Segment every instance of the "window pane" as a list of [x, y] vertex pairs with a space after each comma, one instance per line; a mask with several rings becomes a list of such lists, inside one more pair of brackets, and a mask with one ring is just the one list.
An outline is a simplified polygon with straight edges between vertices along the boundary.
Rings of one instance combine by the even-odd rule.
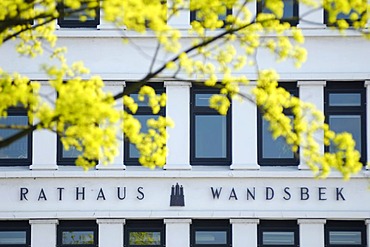
[[[356, 148], [361, 154], [361, 116], [357, 115], [332, 115], [330, 116], [329, 117], [329, 124], [331, 129], [336, 132], [347, 132], [351, 133], [353, 137], [356, 142]], [[331, 146], [329, 150], [334, 151], [333, 147]]]
[[[5, 147], [0, 149], [0, 158], [5, 159], [27, 159], [28, 157], [28, 136], [26, 136]], [[28, 117], [26, 116], [8, 116], [8, 117], [0, 119], [0, 124], [11, 125], [27, 125], [28, 123]], [[9, 129], [0, 129], [0, 138], [6, 138], [11, 136], [19, 132], [19, 130]]]
[[226, 117], [218, 115], [199, 115], [195, 117], [195, 154], [196, 158], [226, 158]]
[[132, 245], [149, 245], [147, 246], [156, 245], [160, 245], [161, 243], [161, 233], [159, 232], [129, 232], [129, 244]]
[[337, 245], [361, 245], [361, 232], [357, 231], [333, 231], [329, 233], [329, 240], [330, 244]]
[[361, 106], [361, 94], [359, 93], [330, 93], [329, 96], [329, 105], [332, 106]]
[[[144, 100], [142, 101], [139, 100], [139, 94], [130, 94], [130, 96], [133, 100], [134, 98], [135, 103], [137, 103], [139, 107], [150, 107], [148, 103], [148, 97], [144, 97]], [[160, 96], [160, 94], [157, 94], [157, 96]]]
[[[265, 120], [263, 120], [262, 127], [262, 146], [263, 144], [262, 149], [263, 158], [294, 158], [294, 154], [291, 150], [291, 148], [285, 141], [282, 137], [280, 137], [275, 140], [272, 138], [272, 134], [269, 130], [269, 123]], [[289, 118], [293, 119], [293, 116]]]
[[[223, 13], [218, 14], [218, 20], [220, 20], [225, 21], [227, 16], [227, 15], [232, 13], [230, 11], [229, 9], [229, 13], [228, 12], [227, 8], [225, 7], [222, 12]], [[195, 11], [195, 20], [200, 21], [202, 21], [203, 17], [202, 19], [199, 13], [199, 11]]]
[[293, 17], [294, 17], [293, 8], [294, 10], [294, 0], [286, 0], [282, 1], [284, 2], [284, 9], [283, 18], [282, 18], [283, 20], [290, 19]]
[[26, 244], [26, 232], [24, 231], [1, 231], [0, 234], [0, 245], [11, 245], [22, 244]]
[[74, 147], [70, 147], [68, 151], [63, 148], [62, 157], [65, 158], [76, 158], [81, 154], [83, 153], [79, 151]]
[[224, 231], [197, 231], [195, 234], [195, 243], [198, 244], [210, 245], [213, 244], [227, 244], [227, 233]]
[[294, 232], [263, 232], [263, 244], [266, 245], [294, 245]]
[[195, 97], [195, 105], [198, 106], [209, 106], [209, 100], [213, 94], [196, 94]]
[[86, 3], [82, 3], [81, 6], [82, 11], [74, 12], [77, 10], [73, 10], [68, 8], [64, 8], [64, 12], [66, 13], [70, 13], [72, 14], [65, 15], [63, 18], [63, 20], [78, 21], [80, 20], [80, 16], [86, 16], [86, 21], [93, 20], [96, 18], [86, 15], [85, 9], [87, 8], [87, 4]]
[[[294, 0], [283, 0], [284, 6], [284, 11], [283, 15], [282, 20], [288, 20], [293, 18], [294, 16]], [[262, 3], [262, 12], [265, 13], [272, 13], [271, 10], [265, 7], [265, 2], [266, 1], [262, 0], [261, 5]]]
[[94, 244], [94, 231], [64, 231], [62, 234], [62, 244], [67, 245], [75, 245], [90, 244]]
[[[142, 132], [146, 133], [148, 130], [147, 124], [146, 124], [148, 119], [154, 118], [157, 119], [158, 117], [159, 116], [151, 115], [135, 115], [136, 118], [140, 121], [141, 125], [141, 132]], [[132, 158], [139, 158], [140, 156], [139, 152], [138, 151], [134, 145], [130, 143], [129, 146], [129, 157]]]

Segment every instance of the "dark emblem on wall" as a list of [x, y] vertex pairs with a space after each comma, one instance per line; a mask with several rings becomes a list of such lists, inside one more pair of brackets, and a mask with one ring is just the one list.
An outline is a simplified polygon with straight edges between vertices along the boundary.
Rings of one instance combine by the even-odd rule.
[[185, 206], [184, 199], [184, 190], [182, 184], [180, 187], [178, 183], [175, 184], [177, 185], [172, 185], [171, 192], [170, 202], [170, 206]]

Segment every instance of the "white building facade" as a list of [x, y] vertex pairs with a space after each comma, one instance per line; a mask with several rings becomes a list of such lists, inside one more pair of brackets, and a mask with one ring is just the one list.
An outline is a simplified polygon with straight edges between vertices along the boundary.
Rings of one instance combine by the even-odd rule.
[[[167, 145], [170, 152], [164, 169], [149, 170], [138, 165], [134, 150], [122, 141], [121, 153], [110, 166], [97, 165], [95, 169], [86, 172], [73, 165], [74, 155], [63, 150], [55, 133], [37, 130], [22, 143], [27, 147], [24, 154], [1, 160], [0, 173], [0, 246], [22, 246], [41, 247], [70, 246], [129, 247], [138, 246], [199, 247], [203, 246], [232, 247], [298, 246], [303, 247], [370, 246], [370, 207], [369, 172], [365, 169], [345, 183], [339, 173], [333, 172], [326, 180], [317, 180], [303, 162], [289, 152], [281, 154], [282, 144], [276, 145], [266, 134], [262, 120], [255, 105], [249, 102], [233, 101], [227, 117], [217, 116], [202, 103], [213, 92], [194, 87], [189, 83], [163, 79], [156, 82], [158, 90], [167, 93], [167, 105], [161, 114], [172, 117], [177, 126], [168, 130], [170, 136]], [[348, 130], [353, 133], [365, 165], [369, 156], [368, 119], [370, 112], [367, 102], [370, 95], [370, 43], [355, 32], [350, 32], [344, 37], [326, 27], [323, 11], [316, 11], [305, 18], [322, 24], [298, 23], [306, 38], [305, 46], [309, 55], [308, 60], [299, 71], [290, 62], [276, 64], [268, 54], [259, 53], [259, 67], [264, 68], [276, 68], [285, 87], [303, 100], [311, 102], [326, 114], [333, 128]], [[119, 31], [101, 21], [89, 27], [60, 26], [57, 32], [59, 38], [58, 45], [68, 47], [67, 57], [70, 61], [83, 60], [93, 74], [101, 75], [109, 92], [121, 92], [130, 81], [140, 78], [147, 71], [150, 60], [132, 46], [122, 44], [122, 36], [128, 37], [138, 46], [149, 52], [154, 49], [152, 33], [140, 35], [126, 31]], [[12, 44], [5, 44], [0, 50], [0, 66], [6, 71], [17, 71], [35, 80], [44, 81], [41, 91], [49, 95], [53, 93], [35, 61], [19, 58]], [[188, 32], [190, 25], [190, 12], [184, 11], [171, 23], [182, 31], [184, 45], [190, 44], [192, 36]], [[240, 89], [248, 94], [253, 86], [253, 81]], [[143, 118], [148, 115], [144, 105], [139, 111]], [[240, 72], [254, 79], [253, 70]], [[305, 11], [305, 6], [298, 6], [300, 14]], [[15, 111], [9, 116], [18, 116], [22, 114]], [[251, 9], [258, 10], [254, 3]], [[46, 56], [38, 59], [46, 61]]]

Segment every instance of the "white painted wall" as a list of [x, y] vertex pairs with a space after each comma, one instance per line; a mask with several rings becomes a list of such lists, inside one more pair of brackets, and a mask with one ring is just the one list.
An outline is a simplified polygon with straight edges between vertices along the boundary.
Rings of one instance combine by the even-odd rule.
[[326, 222], [326, 220], [320, 219], [300, 219], [298, 220], [299, 228], [299, 233], [300, 247], [313, 247], [311, 246], [320, 247], [324, 247], [325, 245], [324, 230], [324, 225]]
[[232, 246], [237, 247], [257, 247], [257, 235], [258, 237], [257, 226], [260, 220], [256, 219], [231, 219], [230, 222], [232, 225]]
[[[165, 170], [157, 169], [152, 171], [142, 167], [125, 167], [123, 163], [123, 147], [113, 166], [97, 166], [97, 170], [85, 172], [81, 168], [56, 166], [56, 135], [46, 131], [35, 132], [33, 136], [33, 164], [29, 167], [0, 167], [0, 197], [4, 199], [0, 205], [0, 220], [13, 220], [30, 219], [32, 236], [31, 247], [55, 246], [57, 219], [96, 219], [99, 226], [99, 247], [123, 247], [125, 219], [165, 219], [166, 229], [166, 247], [190, 247], [190, 219], [231, 219], [233, 247], [257, 247], [257, 226], [259, 219], [299, 219], [301, 247], [323, 247], [323, 228], [325, 219], [347, 219], [366, 220], [368, 245], [370, 245], [368, 177], [370, 173], [362, 172], [344, 184], [340, 174], [333, 172], [327, 180], [315, 180], [312, 173], [301, 164], [299, 171], [296, 167], [259, 167], [257, 163], [257, 138], [256, 107], [249, 102], [233, 102], [232, 166], [219, 167], [191, 167], [189, 163], [190, 130], [189, 125], [189, 97], [190, 85], [186, 83], [170, 82], [163, 79], [168, 97], [166, 112], [176, 123], [176, 127], [169, 130], [170, 138], [168, 142], [169, 154]], [[300, 23], [307, 40], [305, 46], [308, 52], [308, 60], [300, 69], [296, 69], [290, 62], [276, 63], [271, 55], [262, 49], [258, 54], [258, 64], [261, 69], [274, 67], [278, 70], [282, 81], [299, 81], [300, 97], [315, 104], [317, 108], [323, 110], [323, 87], [327, 81], [343, 81], [362, 80], [369, 84], [370, 75], [369, 60], [370, 54], [369, 43], [357, 33], [349, 31], [346, 38], [320, 25], [314, 26], [308, 23]], [[93, 74], [100, 74], [107, 83], [106, 91], [119, 92], [123, 88], [125, 80], [142, 78], [147, 71], [150, 60], [131, 45], [123, 45], [121, 38], [126, 36], [147, 54], [153, 54], [156, 45], [151, 32], [142, 36], [126, 31], [122, 33], [111, 26], [102, 23], [99, 30], [84, 30], [62, 29], [56, 31], [59, 37], [58, 46], [68, 46], [68, 62], [83, 60]], [[34, 60], [22, 58], [15, 52], [14, 43], [8, 43], [0, 48], [0, 68], [6, 71], [17, 71], [35, 80], [42, 80], [47, 77], [39, 69], [40, 62], [50, 63], [47, 53]], [[170, 23], [181, 29], [183, 47], [190, 46], [192, 36], [188, 34], [189, 24], [189, 12], [184, 10]], [[169, 207], [171, 186], [177, 183], [184, 185], [185, 207]], [[256, 77], [254, 68], [247, 68], [237, 73], [248, 76], [253, 81]], [[310, 189], [310, 200], [300, 200], [300, 191], [303, 186]], [[85, 187], [86, 200], [76, 200], [76, 188]], [[124, 200], [117, 199], [117, 187], [127, 187], [127, 194]], [[305, 17], [323, 23], [323, 14], [318, 11]], [[213, 198], [211, 188], [223, 188], [219, 199]], [[256, 200], [247, 199], [247, 188], [256, 190]], [[266, 187], [274, 189], [274, 199], [266, 200]], [[20, 200], [20, 188], [28, 188], [27, 199]], [[345, 200], [338, 199], [336, 188], [343, 189]], [[100, 189], [104, 190], [106, 200], [96, 199]], [[59, 200], [58, 188], [63, 188], [63, 199]], [[39, 197], [42, 188], [48, 200]], [[250, 86], [245, 86], [241, 90], [249, 94]], [[300, 12], [304, 13], [308, 7], [301, 5]], [[42, 92], [51, 90], [43, 83]], [[138, 191], [139, 187], [146, 197], [140, 201], [142, 195]], [[287, 199], [286, 187], [291, 194], [291, 199]], [[321, 196], [324, 200], [320, 200], [319, 187], [323, 188]], [[166, 54], [161, 50], [159, 57], [163, 58]], [[369, 120], [370, 112], [369, 107], [366, 113]], [[255, 10], [255, 1], [251, 5]], [[367, 97], [370, 92], [367, 88]]]
[[164, 223], [166, 227], [166, 240], [165, 242], [167, 247], [189, 247], [190, 245], [190, 229], [191, 219], [164, 219]]
[[45, 219], [43, 220], [30, 220], [31, 230], [31, 246], [34, 247], [54, 247], [56, 246], [57, 236], [57, 228], [58, 220], [54, 219]]
[[99, 244], [97, 245], [100, 247], [123, 247], [124, 245], [124, 230], [125, 220], [123, 219], [97, 219], [98, 229], [98, 240]]

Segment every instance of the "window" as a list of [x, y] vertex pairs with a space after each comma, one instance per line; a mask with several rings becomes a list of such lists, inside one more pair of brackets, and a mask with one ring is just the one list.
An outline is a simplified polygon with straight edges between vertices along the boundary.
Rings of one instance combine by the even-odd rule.
[[165, 247], [164, 239], [165, 241], [165, 228], [162, 220], [127, 220], [125, 228], [125, 247], [139, 247], [143, 246], [160, 247]]
[[84, 247], [98, 247], [98, 235], [97, 233], [98, 227], [95, 221], [59, 221], [57, 236], [57, 242], [58, 246], [63, 247], [83, 246]]
[[[298, 24], [299, 16], [298, 5], [298, 1], [296, 0], [282, 0], [284, 4], [284, 11], [282, 19], [281, 17], [281, 22], [287, 22], [291, 24], [289, 25], [295, 26]], [[265, 1], [263, 0], [258, 0], [257, 3], [257, 12], [260, 13], [272, 13], [269, 9], [265, 7]]]
[[299, 228], [296, 221], [292, 221], [288, 220], [285, 221], [261, 220], [258, 226], [258, 246], [261, 247], [273, 246], [286, 247], [299, 247]]
[[[32, 160], [32, 134], [30, 133], [14, 142], [6, 147], [0, 148], [0, 165], [30, 165]], [[19, 107], [9, 108], [7, 117], [0, 118], [0, 125], [5, 125], [28, 126], [28, 118], [26, 110]], [[14, 135], [20, 132], [20, 130], [12, 129], [0, 129], [0, 138], [4, 139]]]
[[192, 165], [231, 165], [231, 105], [226, 116], [220, 115], [216, 110], [209, 108], [209, 100], [211, 96], [218, 93], [217, 90], [205, 88], [191, 88], [191, 101], [190, 99], [191, 106], [190, 119], [191, 123], [190, 150], [190, 161]]
[[68, 151], [64, 148], [59, 136], [58, 135], [57, 142], [57, 164], [60, 165], [75, 165], [75, 162], [77, 158], [82, 152], [77, 150], [75, 147], [70, 147]]
[[[140, 121], [141, 125], [141, 131], [145, 133], [148, 131], [147, 122], [148, 119], [157, 118], [160, 116], [165, 116], [165, 108], [162, 107], [157, 115], [153, 114], [152, 109], [148, 103], [147, 98], [143, 101], [139, 101], [138, 98], [139, 97], [138, 93], [129, 94], [135, 101], [138, 105], [138, 109], [136, 113], [135, 112], [135, 117]], [[126, 140], [124, 144], [124, 155], [125, 165], [140, 165], [138, 159], [140, 155], [138, 151], [135, 146], [136, 145], [131, 144]], [[153, 86], [151, 85], [155, 90], [158, 96], [159, 95], [166, 92], [165, 91], [162, 84]]]
[[[299, 164], [298, 154], [293, 152], [290, 147], [281, 136], [277, 139], [273, 139], [271, 132], [269, 130], [269, 123], [263, 119], [263, 115], [258, 109], [257, 116], [258, 150], [258, 161], [259, 165], [271, 166], [276, 165], [294, 166]], [[298, 88], [296, 87], [296, 83], [279, 83], [279, 86], [284, 88], [294, 96], [298, 97]], [[293, 120], [293, 116], [290, 109], [285, 109], [284, 114], [289, 117]]]
[[328, 247], [342, 246], [343, 247], [366, 247], [366, 227], [364, 221], [336, 221], [327, 221], [325, 228], [325, 246]]
[[[366, 163], [366, 91], [363, 82], [355, 82], [341, 83], [329, 82], [325, 88], [325, 118], [331, 129], [336, 132], [350, 132], [356, 142], [356, 149], [361, 153], [361, 162]], [[333, 146], [327, 147], [325, 151], [335, 151]]]
[[31, 231], [29, 223], [26, 221], [1, 221], [0, 224], [0, 247], [3, 246], [26, 247], [30, 246], [31, 235]]
[[[357, 12], [353, 10], [352, 10], [347, 14], [340, 12], [336, 17], [336, 21], [341, 20], [343, 20], [347, 22], [349, 26], [352, 26], [354, 22], [360, 21], [363, 17], [363, 15], [366, 15], [366, 12], [360, 13]], [[330, 22], [329, 21], [329, 15], [327, 11], [324, 11], [324, 22], [329, 26], [335, 26], [338, 24]], [[351, 19], [351, 15], [357, 15], [358, 17], [357, 19], [353, 20]]]
[[[225, 13], [221, 14], [218, 15], [218, 19], [223, 21], [224, 23], [224, 27], [227, 23], [226, 22], [226, 19], [228, 15], [232, 15], [232, 9], [226, 9], [225, 7]], [[202, 19], [199, 15], [198, 11], [191, 11], [190, 14], [190, 22], [197, 21], [202, 21]]]
[[[58, 8], [60, 16], [58, 19], [58, 24], [60, 27], [73, 28], [79, 27], [84, 28], [82, 27], [89, 28], [93, 28], [100, 24], [100, 11], [98, 6], [95, 10], [95, 17], [90, 16], [85, 14], [85, 10], [87, 7], [89, 1], [85, 2], [87, 3], [82, 3], [80, 9], [71, 9], [61, 4]], [[80, 17], [82, 16], [86, 17], [86, 21], [81, 21]]]
[[216, 247], [227, 247], [231, 246], [231, 226], [228, 220], [193, 220], [191, 227], [191, 247], [211, 247], [209, 246]]

